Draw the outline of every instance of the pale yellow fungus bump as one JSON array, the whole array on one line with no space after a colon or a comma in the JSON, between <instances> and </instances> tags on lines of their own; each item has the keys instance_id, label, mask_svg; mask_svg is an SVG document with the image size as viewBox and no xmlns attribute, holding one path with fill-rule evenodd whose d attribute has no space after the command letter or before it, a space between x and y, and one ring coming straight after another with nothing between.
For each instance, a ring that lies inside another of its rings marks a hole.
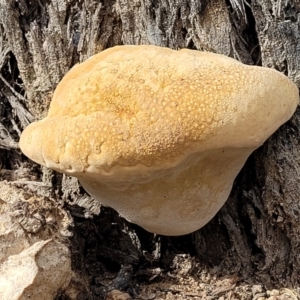
<instances>
[{"instance_id":1,"label":"pale yellow fungus bump","mask_svg":"<svg viewBox=\"0 0 300 300\"><path fill-rule=\"evenodd\" d=\"M254 66L248 66L228 57L211 53L188 50L177 51L153 46L121 46L106 50L73 67L57 86L47 118L27 126L21 137L20 146L24 154L36 162L55 170L77 177L88 192L103 204L112 207L128 220L139 225L152 232L167 235L180 235L192 232L205 225L217 212L228 198L234 179L252 151L261 145L275 130L293 115L299 100L298 89L288 78L275 70Z\"/></svg>"}]
</instances>

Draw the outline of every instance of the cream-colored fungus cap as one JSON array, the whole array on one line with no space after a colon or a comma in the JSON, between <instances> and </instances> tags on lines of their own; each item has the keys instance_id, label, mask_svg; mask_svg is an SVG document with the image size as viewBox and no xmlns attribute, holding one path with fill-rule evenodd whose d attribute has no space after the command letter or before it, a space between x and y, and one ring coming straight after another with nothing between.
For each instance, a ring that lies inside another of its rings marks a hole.
<instances>
[{"instance_id":1,"label":"cream-colored fungus cap","mask_svg":"<svg viewBox=\"0 0 300 300\"><path fill-rule=\"evenodd\" d=\"M124 217L151 232L166 235L180 235L190 233L205 225L218 211L227 199L236 176L252 151L261 145L276 129L290 118L296 109L299 99L298 89L288 78L275 70L254 66L248 66L228 57L211 53L186 50L177 51L154 46L118 46L104 51L73 67L57 86L47 118L27 126L21 137L20 146L25 155L40 164L78 178L83 186L92 196L103 204L114 208Z\"/></svg>"}]
</instances>

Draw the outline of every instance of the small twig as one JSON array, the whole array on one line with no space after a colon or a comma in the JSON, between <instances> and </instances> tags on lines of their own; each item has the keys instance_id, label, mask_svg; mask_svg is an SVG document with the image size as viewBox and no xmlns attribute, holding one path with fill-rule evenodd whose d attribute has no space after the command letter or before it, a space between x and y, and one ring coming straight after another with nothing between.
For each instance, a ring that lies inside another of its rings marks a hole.
<instances>
[{"instance_id":1,"label":"small twig","mask_svg":"<svg viewBox=\"0 0 300 300\"><path fill-rule=\"evenodd\" d=\"M0 138L0 149L9 150L14 149L16 149L14 150L19 149L18 144L12 141L8 141L2 140Z\"/></svg>"},{"instance_id":2,"label":"small twig","mask_svg":"<svg viewBox=\"0 0 300 300\"><path fill-rule=\"evenodd\" d=\"M0 74L0 78L11 91L17 98L21 99L26 102L26 98L20 94L16 92L10 84L6 81L4 77Z\"/></svg>"},{"instance_id":3,"label":"small twig","mask_svg":"<svg viewBox=\"0 0 300 300\"><path fill-rule=\"evenodd\" d=\"M17 143L13 140L9 134L9 133L5 127L0 123L0 148L7 150L14 149L18 149L18 143Z\"/></svg>"},{"instance_id":4,"label":"small twig","mask_svg":"<svg viewBox=\"0 0 300 300\"><path fill-rule=\"evenodd\" d=\"M51 187L51 185L46 184L42 182L30 181L13 181L9 183L12 183L10 184L19 185L17 184L26 185L33 185L41 187Z\"/></svg>"},{"instance_id":5,"label":"small twig","mask_svg":"<svg viewBox=\"0 0 300 300\"><path fill-rule=\"evenodd\" d=\"M18 96L15 97L14 95L15 94L19 95L21 100L25 99L26 100L23 96L17 93L12 92L13 94L13 96L7 89L5 92L4 88L1 92L6 97L13 109L15 109L17 115L23 128L27 127L30 123L34 121L34 117L30 112L26 110L22 104L18 101ZM0 74L0 78L1 80L1 76Z\"/></svg>"},{"instance_id":6,"label":"small twig","mask_svg":"<svg viewBox=\"0 0 300 300\"><path fill-rule=\"evenodd\" d=\"M21 136L21 132L18 127L15 121L11 118L10 120L13 126L13 128L17 133L19 137Z\"/></svg>"}]
</instances>

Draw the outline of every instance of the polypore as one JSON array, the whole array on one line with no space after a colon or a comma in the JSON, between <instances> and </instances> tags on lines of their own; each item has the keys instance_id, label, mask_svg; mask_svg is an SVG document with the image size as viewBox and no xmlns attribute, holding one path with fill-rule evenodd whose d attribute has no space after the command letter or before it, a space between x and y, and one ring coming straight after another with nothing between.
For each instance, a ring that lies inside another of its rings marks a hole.
<instances>
[{"instance_id":1,"label":"polypore","mask_svg":"<svg viewBox=\"0 0 300 300\"><path fill-rule=\"evenodd\" d=\"M28 126L21 135L20 146L25 155L38 163L60 172L77 177L88 192L103 204L112 207L128 220L141 226L151 232L167 235L180 235L189 233L202 227L213 217L228 198L234 179L252 151L261 145L275 130L293 115L299 100L298 89L288 78L275 70L254 66L248 66L228 57L211 53L186 50L177 51L153 46L119 46L104 51L73 67L57 86L47 117Z\"/></svg>"}]
</instances>

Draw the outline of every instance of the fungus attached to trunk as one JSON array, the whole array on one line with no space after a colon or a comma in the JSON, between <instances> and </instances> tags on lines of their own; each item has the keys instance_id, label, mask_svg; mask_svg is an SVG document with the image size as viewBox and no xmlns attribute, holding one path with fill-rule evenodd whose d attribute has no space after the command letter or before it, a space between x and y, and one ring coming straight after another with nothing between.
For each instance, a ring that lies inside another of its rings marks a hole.
<instances>
[{"instance_id":1,"label":"fungus attached to trunk","mask_svg":"<svg viewBox=\"0 0 300 300\"><path fill-rule=\"evenodd\" d=\"M217 54L187 50L176 51L154 46L119 46L104 51L73 67L57 86L47 118L27 126L21 137L20 146L25 155L38 163L60 172L77 177L88 192L103 204L112 207L128 220L139 225L152 232L167 235L180 235L190 233L205 225L217 212L228 198L234 179L252 151L261 145L276 129L290 118L295 111L299 98L298 89L289 79L277 71L261 67L244 65L236 60Z\"/></svg>"}]
</instances>

